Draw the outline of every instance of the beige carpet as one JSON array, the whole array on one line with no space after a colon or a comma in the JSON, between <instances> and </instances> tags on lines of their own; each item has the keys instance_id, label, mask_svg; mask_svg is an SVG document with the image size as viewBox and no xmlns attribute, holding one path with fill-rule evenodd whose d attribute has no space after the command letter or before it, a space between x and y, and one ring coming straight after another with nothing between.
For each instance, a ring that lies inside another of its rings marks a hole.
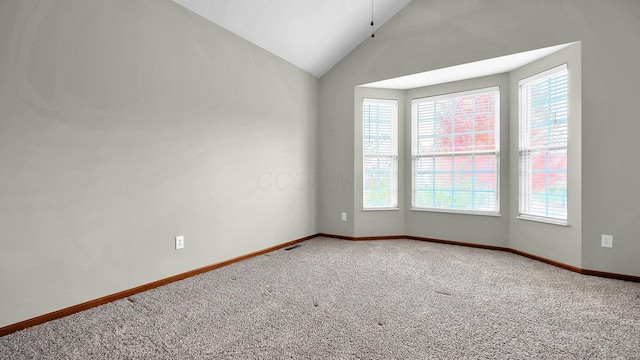
<instances>
[{"instance_id":1,"label":"beige carpet","mask_svg":"<svg viewBox=\"0 0 640 360\"><path fill-rule=\"evenodd\" d=\"M195 277L0 338L0 359L405 359L448 359L452 358L489 359L640 359L640 284L581 275L509 253L408 240L358 242L321 238L315 238L292 250L280 250Z\"/></svg>"}]
</instances>

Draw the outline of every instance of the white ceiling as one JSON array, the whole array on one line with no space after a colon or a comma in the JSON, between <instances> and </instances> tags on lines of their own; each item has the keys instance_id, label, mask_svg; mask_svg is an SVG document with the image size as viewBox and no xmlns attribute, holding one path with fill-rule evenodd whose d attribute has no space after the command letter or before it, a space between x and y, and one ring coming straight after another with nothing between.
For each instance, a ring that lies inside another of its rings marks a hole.
<instances>
[{"instance_id":1,"label":"white ceiling","mask_svg":"<svg viewBox=\"0 0 640 360\"><path fill-rule=\"evenodd\" d=\"M509 72L529 63L551 54L572 45L574 43L569 43L503 56L434 70L365 84L359 86L366 87L404 90L468 79L504 73Z\"/></svg>"},{"instance_id":2,"label":"white ceiling","mask_svg":"<svg viewBox=\"0 0 640 360\"><path fill-rule=\"evenodd\" d=\"M315 76L320 77L371 35L372 0L172 0L177 3L297 66ZM374 29L378 29L412 0L373 0Z\"/></svg>"}]
</instances>

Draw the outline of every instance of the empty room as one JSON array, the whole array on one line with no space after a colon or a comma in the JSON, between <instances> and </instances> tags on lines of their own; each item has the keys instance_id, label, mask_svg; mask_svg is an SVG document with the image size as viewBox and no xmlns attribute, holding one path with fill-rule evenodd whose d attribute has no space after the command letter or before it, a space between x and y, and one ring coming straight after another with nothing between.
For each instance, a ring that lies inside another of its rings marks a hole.
<instances>
[{"instance_id":1,"label":"empty room","mask_svg":"<svg viewBox=\"0 0 640 360\"><path fill-rule=\"evenodd\" d=\"M640 131L640 1L629 0L0 0L0 359L308 359L477 358L522 359L640 358L640 164L633 146Z\"/></svg>"}]
</instances>

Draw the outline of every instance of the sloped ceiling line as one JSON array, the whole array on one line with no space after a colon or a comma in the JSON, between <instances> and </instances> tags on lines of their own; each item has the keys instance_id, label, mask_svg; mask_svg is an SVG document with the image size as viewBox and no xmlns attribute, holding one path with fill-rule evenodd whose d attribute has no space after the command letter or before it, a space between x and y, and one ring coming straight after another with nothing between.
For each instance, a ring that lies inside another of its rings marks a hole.
<instances>
[{"instance_id":1,"label":"sloped ceiling line","mask_svg":"<svg viewBox=\"0 0 640 360\"><path fill-rule=\"evenodd\" d=\"M287 61L319 78L360 44L371 37L371 0L191 0L172 0L180 5ZM375 29L377 30L409 3L412 0L375 0L374 9Z\"/></svg>"}]
</instances>

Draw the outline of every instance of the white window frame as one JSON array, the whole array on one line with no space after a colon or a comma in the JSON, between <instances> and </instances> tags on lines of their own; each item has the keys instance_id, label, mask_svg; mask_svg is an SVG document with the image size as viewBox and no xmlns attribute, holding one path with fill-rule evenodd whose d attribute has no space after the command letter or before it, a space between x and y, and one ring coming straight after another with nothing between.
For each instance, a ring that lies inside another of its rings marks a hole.
<instances>
[{"instance_id":1,"label":"white window frame","mask_svg":"<svg viewBox=\"0 0 640 360\"><path fill-rule=\"evenodd\" d=\"M519 81L519 117L518 121L519 131L518 155L519 171L519 194L518 198L519 208L519 219L541 222L565 226L569 226L568 220L569 214L568 206L569 200L568 195L565 202L567 210L565 218L550 216L543 216L532 214L529 201L531 196L530 184L532 183L530 171L525 173L525 169L530 162L523 159L532 151L544 151L565 150L567 158L566 175L569 179L568 153L569 147L569 138L568 134L569 130L569 73L567 64L565 63L532 76ZM537 146L535 147L530 146L530 137L527 131L529 118L527 108L527 102L523 88L534 82L547 78L547 79L564 71L567 76L567 126L564 145ZM567 181L567 194L569 185Z\"/></svg>"},{"instance_id":2,"label":"white window frame","mask_svg":"<svg viewBox=\"0 0 640 360\"><path fill-rule=\"evenodd\" d=\"M411 131L412 145L412 205L411 210L478 215L495 216L500 216L500 114L500 90L499 86L493 86L484 88L421 98L412 100L411 104L412 108L412 127ZM426 157L447 156L443 153L417 154L418 150L418 113L418 105L422 103L473 95L488 92L497 92L495 100L495 145L494 150L473 150L466 152L460 152L446 153L453 155L486 155L493 154L495 158L495 210L492 211L480 210L428 207L421 207L416 205L416 164L418 159L422 157Z\"/></svg>"},{"instance_id":3,"label":"white window frame","mask_svg":"<svg viewBox=\"0 0 640 360\"><path fill-rule=\"evenodd\" d=\"M363 158L362 165L363 182L362 191L362 210L398 210L398 100L390 99L363 98L362 107L363 112L361 121L363 146L362 144L362 154ZM387 105L391 106L391 152L387 153L367 152L366 150L364 121L366 113L365 106L369 104ZM390 188L391 198L389 204L382 206L371 205L366 203L366 166L368 158L388 158L391 162L391 181Z\"/></svg>"}]
</instances>

